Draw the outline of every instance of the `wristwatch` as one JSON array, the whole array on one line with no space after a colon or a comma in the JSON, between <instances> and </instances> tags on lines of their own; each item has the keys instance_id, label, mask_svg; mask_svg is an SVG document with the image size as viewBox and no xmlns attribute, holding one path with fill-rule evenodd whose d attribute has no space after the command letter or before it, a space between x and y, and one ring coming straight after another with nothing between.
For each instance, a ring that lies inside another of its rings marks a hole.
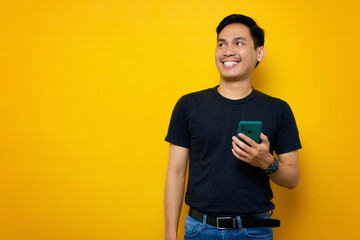
<instances>
[{"instance_id":1,"label":"wristwatch","mask_svg":"<svg viewBox=\"0 0 360 240\"><path fill-rule=\"evenodd\" d=\"M266 174L271 174L275 173L278 169L279 168L279 164L278 160L274 157L275 162L271 164L269 168L265 170L262 171Z\"/></svg>"}]
</instances>

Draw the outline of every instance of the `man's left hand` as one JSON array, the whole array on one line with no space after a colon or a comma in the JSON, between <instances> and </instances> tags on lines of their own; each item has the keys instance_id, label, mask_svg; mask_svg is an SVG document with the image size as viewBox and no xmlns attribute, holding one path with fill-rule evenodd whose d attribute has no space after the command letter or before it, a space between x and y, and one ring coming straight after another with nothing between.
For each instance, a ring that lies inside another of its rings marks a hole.
<instances>
[{"instance_id":1,"label":"man's left hand","mask_svg":"<svg viewBox=\"0 0 360 240\"><path fill-rule=\"evenodd\" d=\"M269 151L270 144L266 135L261 132L260 138L262 142L259 144L244 134L240 133L239 137L247 143L245 143L233 135L232 140L233 140L232 144L233 148L232 149L233 155L240 160L245 162L255 167L262 168L260 169L264 170L268 169L270 165L275 161L272 155ZM249 145L245 144L248 143Z\"/></svg>"}]
</instances>

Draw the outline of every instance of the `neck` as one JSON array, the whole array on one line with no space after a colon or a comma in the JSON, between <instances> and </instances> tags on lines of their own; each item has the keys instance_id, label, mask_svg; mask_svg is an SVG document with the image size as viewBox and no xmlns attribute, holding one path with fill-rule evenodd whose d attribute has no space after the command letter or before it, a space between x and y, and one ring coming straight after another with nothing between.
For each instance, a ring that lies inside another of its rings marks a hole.
<instances>
[{"instance_id":1,"label":"neck","mask_svg":"<svg viewBox=\"0 0 360 240\"><path fill-rule=\"evenodd\" d=\"M228 81L220 80L220 84L218 88L218 92L223 96L227 98L232 100L236 100L241 99L249 95L252 91L251 82L249 81L236 81L232 82Z\"/></svg>"}]
</instances>

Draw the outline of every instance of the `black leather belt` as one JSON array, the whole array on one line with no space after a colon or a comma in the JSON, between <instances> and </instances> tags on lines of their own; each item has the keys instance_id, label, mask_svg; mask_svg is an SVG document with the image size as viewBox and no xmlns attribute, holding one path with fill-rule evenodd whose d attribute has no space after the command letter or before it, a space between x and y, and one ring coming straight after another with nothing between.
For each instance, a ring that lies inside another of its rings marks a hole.
<instances>
[{"instance_id":1,"label":"black leather belt","mask_svg":"<svg viewBox=\"0 0 360 240\"><path fill-rule=\"evenodd\" d=\"M265 213L252 214L241 216L241 220L242 228L267 227L280 227L280 220L274 219L263 219L271 213L265 211ZM206 221L207 224L217 227L219 229L234 229L238 228L238 224L237 217L216 217L208 215ZM204 214L196 210L197 209L190 208L189 215L196 220L202 222L203 220Z\"/></svg>"}]
</instances>

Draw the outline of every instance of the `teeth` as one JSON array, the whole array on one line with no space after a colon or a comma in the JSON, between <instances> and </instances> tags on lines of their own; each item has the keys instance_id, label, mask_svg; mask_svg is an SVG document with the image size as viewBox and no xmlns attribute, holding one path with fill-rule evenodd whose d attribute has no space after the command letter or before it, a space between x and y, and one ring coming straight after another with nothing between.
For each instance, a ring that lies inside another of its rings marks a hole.
<instances>
[{"instance_id":1,"label":"teeth","mask_svg":"<svg viewBox=\"0 0 360 240\"><path fill-rule=\"evenodd\" d=\"M238 64L238 62L224 62L224 65L227 66Z\"/></svg>"}]
</instances>

